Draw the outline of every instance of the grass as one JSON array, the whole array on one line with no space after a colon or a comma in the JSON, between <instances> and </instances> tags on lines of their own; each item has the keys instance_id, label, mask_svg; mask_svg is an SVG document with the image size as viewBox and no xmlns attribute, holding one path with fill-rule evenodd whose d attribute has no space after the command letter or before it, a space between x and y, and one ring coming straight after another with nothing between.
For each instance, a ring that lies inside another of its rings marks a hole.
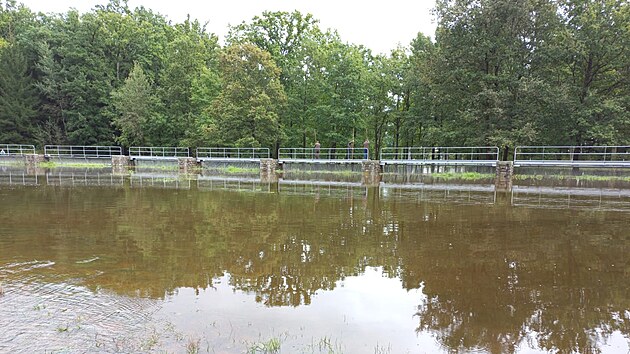
<instances>
[{"instance_id":1,"label":"grass","mask_svg":"<svg viewBox=\"0 0 630 354\"><path fill-rule=\"evenodd\" d=\"M192 339L189 339L186 345L186 353L189 354L197 354L199 353L200 345L200 341L198 338L197 340L190 338Z\"/></svg>"},{"instance_id":2,"label":"grass","mask_svg":"<svg viewBox=\"0 0 630 354\"><path fill-rule=\"evenodd\" d=\"M279 338L273 337L267 341L253 344L248 347L247 352L249 354L255 354L259 353L266 354L272 354L279 353L281 346L281 342Z\"/></svg>"},{"instance_id":3,"label":"grass","mask_svg":"<svg viewBox=\"0 0 630 354\"><path fill-rule=\"evenodd\" d=\"M475 181L488 179L492 179L496 176L493 174L487 174L475 172L470 172L458 173L448 172L446 173L437 173L427 174L427 176L438 179L451 180L456 179L460 180Z\"/></svg>"},{"instance_id":4,"label":"grass","mask_svg":"<svg viewBox=\"0 0 630 354\"><path fill-rule=\"evenodd\" d=\"M214 171L218 171L222 173L231 174L242 174L257 173L261 172L259 168L248 168L232 166L227 166L229 167L221 168L207 168L210 170Z\"/></svg>"},{"instance_id":5,"label":"grass","mask_svg":"<svg viewBox=\"0 0 630 354\"><path fill-rule=\"evenodd\" d=\"M179 170L179 164L164 164L148 165L144 165L140 164L142 165L136 165L135 168L136 169L144 170L142 169L151 170L171 171L175 171Z\"/></svg>"},{"instance_id":6,"label":"grass","mask_svg":"<svg viewBox=\"0 0 630 354\"><path fill-rule=\"evenodd\" d=\"M589 181L615 181L630 182L630 176L612 176L590 175L526 175L522 175L516 174L513 176L514 180L542 180L546 178L548 179L561 180L559 181L566 180Z\"/></svg>"},{"instance_id":7,"label":"grass","mask_svg":"<svg viewBox=\"0 0 630 354\"><path fill-rule=\"evenodd\" d=\"M0 166L7 166L20 167L25 166L25 162L23 161L16 161L4 160L0 160Z\"/></svg>"},{"instance_id":8,"label":"grass","mask_svg":"<svg viewBox=\"0 0 630 354\"><path fill-rule=\"evenodd\" d=\"M327 171L307 170L309 171L303 170L290 170L288 171L284 171L284 173L290 173L303 174L310 175L308 174L317 175L327 175L346 176L350 176L361 175L364 173L361 171L352 171L348 170L336 171Z\"/></svg>"},{"instance_id":9,"label":"grass","mask_svg":"<svg viewBox=\"0 0 630 354\"><path fill-rule=\"evenodd\" d=\"M81 168L102 168L111 167L111 164L97 163L90 163L86 162L84 163L78 162L66 163L62 163L50 161L45 162L39 162L37 167L44 168L53 168L66 167L70 168L74 167Z\"/></svg>"},{"instance_id":10,"label":"grass","mask_svg":"<svg viewBox=\"0 0 630 354\"><path fill-rule=\"evenodd\" d=\"M65 327L60 326L56 328L59 333L68 332L69 328L68 324L67 326L66 324Z\"/></svg>"}]
</instances>

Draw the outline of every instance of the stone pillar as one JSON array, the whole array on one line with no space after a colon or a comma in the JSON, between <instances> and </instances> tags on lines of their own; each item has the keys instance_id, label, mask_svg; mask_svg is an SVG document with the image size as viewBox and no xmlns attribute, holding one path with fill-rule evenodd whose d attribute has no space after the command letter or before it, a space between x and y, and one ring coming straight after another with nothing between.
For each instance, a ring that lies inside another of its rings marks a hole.
<instances>
[{"instance_id":1,"label":"stone pillar","mask_svg":"<svg viewBox=\"0 0 630 354\"><path fill-rule=\"evenodd\" d=\"M379 184L381 180L381 168L380 161L376 160L363 160L362 163L362 169L363 173L362 184L368 186L374 186Z\"/></svg>"},{"instance_id":2,"label":"stone pillar","mask_svg":"<svg viewBox=\"0 0 630 354\"><path fill-rule=\"evenodd\" d=\"M495 187L498 190L503 190L508 191L512 189L512 181L513 173L514 169L512 161L499 161L496 166Z\"/></svg>"},{"instance_id":3,"label":"stone pillar","mask_svg":"<svg viewBox=\"0 0 630 354\"><path fill-rule=\"evenodd\" d=\"M119 155L111 156L112 174L128 174L130 168L134 166L133 161L129 156Z\"/></svg>"},{"instance_id":4,"label":"stone pillar","mask_svg":"<svg viewBox=\"0 0 630 354\"><path fill-rule=\"evenodd\" d=\"M178 158L179 170L179 172L185 174L189 174L198 173L200 169L199 166L200 166L196 159L191 157L187 157L183 158Z\"/></svg>"},{"instance_id":5,"label":"stone pillar","mask_svg":"<svg viewBox=\"0 0 630 354\"><path fill-rule=\"evenodd\" d=\"M39 166L40 163L48 161L48 159L43 155L35 154L29 155L24 155L24 161L26 169L27 174L38 174L42 171Z\"/></svg>"},{"instance_id":6,"label":"stone pillar","mask_svg":"<svg viewBox=\"0 0 630 354\"><path fill-rule=\"evenodd\" d=\"M266 183L274 183L278 181L278 171L280 167L278 161L274 159L260 159L260 176L261 182Z\"/></svg>"}]
</instances>

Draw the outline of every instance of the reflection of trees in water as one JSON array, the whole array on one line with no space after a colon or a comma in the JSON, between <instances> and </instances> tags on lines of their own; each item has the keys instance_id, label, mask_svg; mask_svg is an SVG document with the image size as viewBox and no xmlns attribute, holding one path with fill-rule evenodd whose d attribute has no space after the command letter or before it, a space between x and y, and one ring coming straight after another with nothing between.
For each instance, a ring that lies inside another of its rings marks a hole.
<instances>
[{"instance_id":1,"label":"reflection of trees in water","mask_svg":"<svg viewBox=\"0 0 630 354\"><path fill-rule=\"evenodd\" d=\"M545 350L564 352L597 352L602 339L617 330L627 335L630 318L624 311L629 308L628 285L627 240L619 240L625 229L623 219L599 220L603 215L570 212L549 214L543 210L507 209L507 211L493 211L494 217L500 217L504 221L490 223L481 216L477 218L461 214L461 223L450 213L451 220L438 219L433 226L425 229L436 231L441 237L424 237L422 247L404 247L404 263L409 267L402 274L413 276L412 284L420 280L425 284L423 291L428 297L420 304L417 315L419 322L418 331L431 331L445 347L456 349L472 349L481 348L495 353L514 352L529 333L536 332L535 344ZM416 229L423 230L422 222L417 222Z\"/></svg>"},{"instance_id":2,"label":"reflection of trees in water","mask_svg":"<svg viewBox=\"0 0 630 354\"><path fill-rule=\"evenodd\" d=\"M122 294L161 297L181 287L211 288L213 279L228 271L233 288L256 294L256 300L270 306L296 306L310 303L316 291L334 289L337 281L363 272L366 266L380 266L388 276L401 278L406 289L422 286L427 298L418 300L418 331L431 331L444 346L452 350L479 348L493 352L512 352L530 338L527 333L537 332L534 344L546 350L565 352L596 352L602 338L617 330L630 335L628 245L625 214L599 213L486 206L441 204L390 199L382 202L372 189L365 198L345 199L213 191L209 193L195 191L83 189L63 189L26 190L6 194L5 202L17 206L0 216L0 224L15 230L15 241L3 241L3 254L20 255L26 259L56 259L56 271L69 277L83 278L88 286L109 289ZM75 261L100 256L100 260L80 265ZM15 221L23 222L27 214L28 227L11 227Z\"/></svg>"}]
</instances>

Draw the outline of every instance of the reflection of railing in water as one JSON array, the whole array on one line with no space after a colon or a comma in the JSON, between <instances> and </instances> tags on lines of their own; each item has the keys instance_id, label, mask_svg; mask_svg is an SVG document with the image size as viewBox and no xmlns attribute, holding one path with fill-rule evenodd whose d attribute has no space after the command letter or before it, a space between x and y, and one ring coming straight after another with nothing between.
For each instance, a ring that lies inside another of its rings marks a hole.
<instances>
[{"instance_id":1,"label":"reflection of railing in water","mask_svg":"<svg viewBox=\"0 0 630 354\"><path fill-rule=\"evenodd\" d=\"M494 185L454 184L395 184L381 183L380 188L380 195L382 199L395 198L405 200L421 201L442 202L454 202L466 204L494 204L496 201L496 191Z\"/></svg>"},{"instance_id":2,"label":"reflection of railing in water","mask_svg":"<svg viewBox=\"0 0 630 354\"><path fill-rule=\"evenodd\" d=\"M0 185L11 185L15 186L19 185L26 186L33 186L38 185L38 176L35 174L28 174L24 171L13 171L10 170L6 171L0 172Z\"/></svg>"},{"instance_id":3,"label":"reflection of railing in water","mask_svg":"<svg viewBox=\"0 0 630 354\"><path fill-rule=\"evenodd\" d=\"M541 187L514 186L512 190L511 199L512 206L519 206L554 209L584 209L614 211L630 211L630 190L626 189L573 188Z\"/></svg>"},{"instance_id":4,"label":"reflection of railing in water","mask_svg":"<svg viewBox=\"0 0 630 354\"><path fill-rule=\"evenodd\" d=\"M199 176L197 180L197 188L203 190L229 190L242 192L245 191L268 193L272 192L271 183L264 183L258 178L238 178L216 177Z\"/></svg>"},{"instance_id":5,"label":"reflection of railing in water","mask_svg":"<svg viewBox=\"0 0 630 354\"><path fill-rule=\"evenodd\" d=\"M324 195L328 196L363 197L367 196L368 188L360 183L346 182L313 181L293 180L280 180L278 183L278 193L282 194L299 195L314 195L319 196Z\"/></svg>"},{"instance_id":6,"label":"reflection of railing in water","mask_svg":"<svg viewBox=\"0 0 630 354\"><path fill-rule=\"evenodd\" d=\"M191 180L186 178L182 178L177 174L145 174L135 173L129 177L130 187L135 188L146 188L144 187L167 189L191 189Z\"/></svg>"},{"instance_id":7,"label":"reflection of railing in water","mask_svg":"<svg viewBox=\"0 0 630 354\"><path fill-rule=\"evenodd\" d=\"M46 180L48 185L63 186L112 186L119 187L124 185L124 176L117 176L110 173L105 174L101 173L87 172L51 172L46 174Z\"/></svg>"}]
</instances>

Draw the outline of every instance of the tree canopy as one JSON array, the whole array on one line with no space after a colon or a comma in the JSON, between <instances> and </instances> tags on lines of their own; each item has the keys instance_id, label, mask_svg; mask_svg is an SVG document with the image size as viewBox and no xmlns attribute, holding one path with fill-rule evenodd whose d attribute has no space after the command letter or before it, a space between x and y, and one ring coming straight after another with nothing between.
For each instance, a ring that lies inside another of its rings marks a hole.
<instances>
[{"instance_id":1,"label":"tree canopy","mask_svg":"<svg viewBox=\"0 0 630 354\"><path fill-rule=\"evenodd\" d=\"M12 0L0 1L0 137L2 143L71 144L134 144L208 146L310 147L319 139L323 147L345 147L348 141L369 139L374 155L384 146L523 145L630 145L630 4L621 0L437 0L435 10L437 28L434 39L420 34L406 46L400 45L387 54L377 54L362 45L345 42L334 30L323 30L310 13L269 11L230 28L224 46L200 23L190 19L174 24L161 15L143 7L130 8L126 1L112 0L84 14L73 10L58 14L38 14Z\"/></svg>"}]
</instances>

